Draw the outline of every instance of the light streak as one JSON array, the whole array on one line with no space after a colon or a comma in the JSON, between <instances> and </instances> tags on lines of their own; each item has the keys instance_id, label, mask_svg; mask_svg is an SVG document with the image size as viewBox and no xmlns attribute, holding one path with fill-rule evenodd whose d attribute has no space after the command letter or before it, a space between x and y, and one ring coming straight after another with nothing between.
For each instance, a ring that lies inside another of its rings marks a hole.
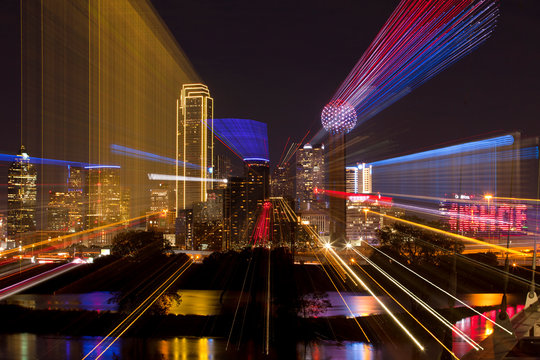
<instances>
[{"instance_id":1,"label":"light streak","mask_svg":"<svg viewBox=\"0 0 540 360\"><path fill-rule=\"evenodd\" d=\"M530 202L540 202L540 199L536 199L520 198L504 197L500 197L492 196L492 199L507 200L511 201ZM486 198L487 200L487 197Z\"/></svg>"},{"instance_id":2,"label":"light streak","mask_svg":"<svg viewBox=\"0 0 540 360\"><path fill-rule=\"evenodd\" d=\"M358 268L372 280L378 286L397 304L412 318L431 336L446 350L456 359L459 360L459 358L441 341L425 326L409 311L393 296L378 282L364 269L358 264L356 264Z\"/></svg>"},{"instance_id":3,"label":"light streak","mask_svg":"<svg viewBox=\"0 0 540 360\"><path fill-rule=\"evenodd\" d=\"M402 0L392 14L379 33L333 96L332 101L342 101L350 104L355 108L359 124L372 117L419 86L473 51L485 41L494 30L499 12L497 0L464 1L460 0L436 0L427 2L422 0Z\"/></svg>"},{"instance_id":4,"label":"light streak","mask_svg":"<svg viewBox=\"0 0 540 360\"><path fill-rule=\"evenodd\" d=\"M394 264L395 263L399 265L415 275L428 283L442 292L453 299L466 307L478 315L482 317L500 328L511 335L513 333L508 330L491 319L483 314L479 312L467 304L435 284L421 275L406 266L385 253L379 249L369 244L366 244L373 249L377 251L381 254L392 260Z\"/></svg>"},{"instance_id":5,"label":"light streak","mask_svg":"<svg viewBox=\"0 0 540 360\"><path fill-rule=\"evenodd\" d=\"M103 230L120 225L127 224L142 219L144 219L148 216L153 216L161 213L161 211L140 216L126 220L116 222L85 230L78 232L68 234L49 239L19 247L7 250L0 252L0 257L13 253L21 251L23 249L28 249L46 244L51 244L57 242L63 241L70 238Z\"/></svg>"},{"instance_id":6,"label":"light streak","mask_svg":"<svg viewBox=\"0 0 540 360\"><path fill-rule=\"evenodd\" d=\"M352 275L363 288L367 290L370 294L379 304L394 321L409 337L417 346L420 350L424 351L424 346L420 344L420 343L408 329L397 319L393 313L375 294L367 285L349 266L335 251L334 249L329 249L329 253L330 251L338 261L339 260L344 268L348 270L348 273Z\"/></svg>"},{"instance_id":7,"label":"light streak","mask_svg":"<svg viewBox=\"0 0 540 360\"><path fill-rule=\"evenodd\" d=\"M379 304L392 319L406 334L415 344L420 350L424 351L426 349L424 347L416 338L393 313L375 294L367 285L350 267L335 251L333 248L329 248L328 253L332 254L332 257L341 264L343 268L347 270L347 274L355 279ZM312 232L315 239L321 242L321 240L316 234ZM308 228L310 226L304 226Z\"/></svg>"},{"instance_id":8,"label":"light streak","mask_svg":"<svg viewBox=\"0 0 540 360\"><path fill-rule=\"evenodd\" d=\"M470 345L477 350L483 349L480 345L473 340L462 331L451 323L436 311L430 306L422 300L406 287L404 286L387 273L367 257L362 254L355 249L353 249L354 252L378 271L384 276L408 295L427 311L440 321L441 323L454 332Z\"/></svg>"},{"instance_id":9,"label":"light streak","mask_svg":"<svg viewBox=\"0 0 540 360\"><path fill-rule=\"evenodd\" d=\"M500 251L512 253L520 255L527 255L520 251L493 244L476 239L453 233L428 226L410 221L385 214L381 213L371 210L369 212L380 215L393 220L411 225L418 227L437 233L445 235L459 239L465 241L483 245L486 246L491 247Z\"/></svg>"},{"instance_id":10,"label":"light streak","mask_svg":"<svg viewBox=\"0 0 540 360\"><path fill-rule=\"evenodd\" d=\"M116 154L125 155L131 157L157 162L173 165L176 165L176 159L170 158L155 154L134 149L119 145L113 144L112 143L111 148L112 153ZM178 160L179 166L184 166L196 169L202 168L198 165L185 162Z\"/></svg>"},{"instance_id":11,"label":"light streak","mask_svg":"<svg viewBox=\"0 0 540 360\"><path fill-rule=\"evenodd\" d=\"M223 119L213 119L214 134L234 152L242 157L243 161L248 161L254 159L261 161L269 161L268 139L266 123L261 122L248 119L225 118Z\"/></svg>"},{"instance_id":12,"label":"light streak","mask_svg":"<svg viewBox=\"0 0 540 360\"><path fill-rule=\"evenodd\" d=\"M359 323L354 314L342 295L337 286L324 266L322 265L323 263L320 259L315 251L313 251L313 248L309 245L311 249L315 255L325 273L339 295L343 303L344 303L348 310L351 316L369 343L370 342L371 342L365 331Z\"/></svg>"},{"instance_id":13,"label":"light streak","mask_svg":"<svg viewBox=\"0 0 540 360\"><path fill-rule=\"evenodd\" d=\"M42 158L35 157L31 157L27 155L20 155L0 154L0 161L10 162L14 162L18 161L23 162L28 162L32 164L37 164L62 166L66 166L79 167L84 168L88 166L93 166L90 164L81 162L62 160Z\"/></svg>"},{"instance_id":14,"label":"light streak","mask_svg":"<svg viewBox=\"0 0 540 360\"><path fill-rule=\"evenodd\" d=\"M226 179L221 179L203 178L184 176L180 176L163 174L159 174L149 173L147 177L151 180L174 181L178 180L179 181L183 181L206 182L215 182L226 183L229 181Z\"/></svg>"},{"instance_id":15,"label":"light streak","mask_svg":"<svg viewBox=\"0 0 540 360\"><path fill-rule=\"evenodd\" d=\"M107 335L93 348L84 356L82 360L87 358L105 341L115 335L112 335L141 308L159 291L161 292L153 298L144 309L132 320L122 330L104 350L95 357L96 360L100 358L129 328L145 313L148 308L154 304L165 291L176 282L176 281L194 262L190 259L183 263L180 267L143 301L119 324ZM171 282L170 280L175 276L176 276Z\"/></svg>"},{"instance_id":16,"label":"light streak","mask_svg":"<svg viewBox=\"0 0 540 360\"><path fill-rule=\"evenodd\" d=\"M511 135L505 135L503 136L466 143L451 146L402 156L378 161L371 163L372 166L380 166L403 163L421 160L426 160L439 157L450 156L471 152L486 150L492 150L499 147L514 145L514 137Z\"/></svg>"},{"instance_id":17,"label":"light streak","mask_svg":"<svg viewBox=\"0 0 540 360\"><path fill-rule=\"evenodd\" d=\"M118 169L120 168L120 166L114 165L89 165L91 166L86 166L83 168L88 169L107 169L111 168Z\"/></svg>"},{"instance_id":18,"label":"light streak","mask_svg":"<svg viewBox=\"0 0 540 360\"><path fill-rule=\"evenodd\" d=\"M36 285L44 282L52 278L60 275L77 267L82 264L68 263L55 268L31 277L20 282L9 286L0 290L0 301L8 297L25 290Z\"/></svg>"}]
</instances>

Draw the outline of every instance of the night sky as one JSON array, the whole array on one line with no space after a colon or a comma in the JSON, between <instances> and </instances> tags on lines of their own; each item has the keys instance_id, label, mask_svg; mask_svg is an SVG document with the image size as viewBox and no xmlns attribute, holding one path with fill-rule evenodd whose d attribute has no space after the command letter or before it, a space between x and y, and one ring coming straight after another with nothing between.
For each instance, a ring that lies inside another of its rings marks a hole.
<instances>
[{"instance_id":1,"label":"night sky","mask_svg":"<svg viewBox=\"0 0 540 360\"><path fill-rule=\"evenodd\" d=\"M268 123L272 162L277 161L288 136L299 141L309 128L313 134L320 129L320 112L373 39L399 1L385 0L295 1L193 0L151 0L215 97L215 117L244 117ZM356 143L349 156L348 162L370 161L445 143L479 137L494 132L520 130L527 136L540 136L540 0L502 0L500 21L495 33L484 45L467 57L356 129L349 137L349 142Z\"/></svg>"},{"instance_id":2,"label":"night sky","mask_svg":"<svg viewBox=\"0 0 540 360\"><path fill-rule=\"evenodd\" d=\"M273 1L221 0L151 0L154 5L204 81L209 86L215 101L215 117L249 118L268 123L271 157L273 162L277 161L288 136L299 142L309 128L314 135L320 128L320 112L382 26L398 2L394 0ZM540 136L540 0L502 0L499 25L491 39L473 53L356 129L349 137L349 143L356 143L347 161L370 161L466 139L481 137L491 133L519 130L526 136ZM2 79L0 94L4 130L1 134L0 151L5 153L17 152L19 112L19 37L18 0L0 1L0 22L2 49L0 56Z\"/></svg>"}]
</instances>

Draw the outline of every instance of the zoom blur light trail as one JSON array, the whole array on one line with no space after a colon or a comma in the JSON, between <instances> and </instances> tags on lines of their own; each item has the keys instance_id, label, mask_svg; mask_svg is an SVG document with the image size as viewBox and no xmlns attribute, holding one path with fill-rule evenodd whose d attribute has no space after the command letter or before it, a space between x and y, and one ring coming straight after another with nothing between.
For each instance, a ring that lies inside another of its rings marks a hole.
<instances>
[{"instance_id":1,"label":"zoom blur light trail","mask_svg":"<svg viewBox=\"0 0 540 360\"><path fill-rule=\"evenodd\" d=\"M436 318L445 326L478 351L478 350L483 349L480 345L473 340L461 330L441 315L425 302L418 297L414 293L391 276L367 257L362 254L358 251L356 249L352 248L353 251L365 261L369 264L385 277L409 296L428 312Z\"/></svg>"},{"instance_id":2,"label":"zoom blur light trail","mask_svg":"<svg viewBox=\"0 0 540 360\"><path fill-rule=\"evenodd\" d=\"M428 283L456 301L483 318L499 328L504 331L511 335L513 333L508 330L491 319L483 314L479 312L472 307L467 304L451 294L432 282L400 262L390 256L379 249L373 246L366 242L365 242L369 247L375 250L389 259Z\"/></svg>"},{"instance_id":3,"label":"zoom blur light trail","mask_svg":"<svg viewBox=\"0 0 540 360\"><path fill-rule=\"evenodd\" d=\"M65 235L59 236L53 239L49 239L34 243L0 252L0 256L4 256L13 253L18 252L23 249L28 249L39 246L47 244L51 244L62 241L82 235L104 230L113 227L120 225L127 224L143 219L144 219L148 216L153 216L162 213L160 210L159 212L155 212L145 215L140 216L126 220L116 222L85 230Z\"/></svg>"},{"instance_id":4,"label":"zoom blur light trail","mask_svg":"<svg viewBox=\"0 0 540 360\"><path fill-rule=\"evenodd\" d=\"M175 159L162 156L155 154L134 149L119 145L113 144L111 146L111 152L114 154L124 155L130 157L137 158L150 161L163 163L171 165L176 165L176 161ZM201 166L185 162L178 160L179 166L184 166L195 169L200 169Z\"/></svg>"},{"instance_id":5,"label":"zoom blur light trail","mask_svg":"<svg viewBox=\"0 0 540 360\"><path fill-rule=\"evenodd\" d=\"M331 103L338 101L348 104L355 108L359 124L372 117L419 86L473 51L486 40L494 30L499 13L498 0L402 0L363 55L332 98Z\"/></svg>"},{"instance_id":6,"label":"zoom blur light trail","mask_svg":"<svg viewBox=\"0 0 540 360\"><path fill-rule=\"evenodd\" d=\"M126 332L155 302L162 295L175 283L178 279L194 262L190 259L184 263L155 290L145 299L119 324L106 336L84 356L82 360L86 359L105 342L110 339L112 339L110 343L106 346L104 350L99 353L94 359L98 359Z\"/></svg>"},{"instance_id":7,"label":"zoom blur light trail","mask_svg":"<svg viewBox=\"0 0 540 360\"><path fill-rule=\"evenodd\" d=\"M176 181L176 180L180 181L207 182L217 182L226 183L229 181L226 179L219 179L203 178L183 176L170 175L166 174L159 174L149 173L148 176L149 180L172 181Z\"/></svg>"},{"instance_id":8,"label":"zoom blur light trail","mask_svg":"<svg viewBox=\"0 0 540 360\"><path fill-rule=\"evenodd\" d=\"M500 251L505 252L526 256L527 254L520 251L489 243L476 239L457 234L428 226L410 221L385 214L381 213L371 210L365 209L365 211L371 213L386 217L387 218L410 225L418 227L434 232L456 238L461 240L478 244L490 247L496 249Z\"/></svg>"},{"instance_id":9,"label":"zoom blur light trail","mask_svg":"<svg viewBox=\"0 0 540 360\"><path fill-rule=\"evenodd\" d=\"M350 276L371 295L391 318L405 333L414 343L421 351L425 350L424 346L419 342L409 329L405 327L405 326L394 314L375 294L367 285L356 273L335 251L331 246L325 246L332 258L342 266L346 270L348 275ZM315 234L312 231L312 237L316 240L322 245L324 245L323 241ZM304 225L305 228L310 228L308 225Z\"/></svg>"},{"instance_id":10,"label":"zoom blur light trail","mask_svg":"<svg viewBox=\"0 0 540 360\"><path fill-rule=\"evenodd\" d=\"M229 147L231 151L238 155L245 161L255 160L264 161L269 161L268 139L267 130L267 124L262 122L248 119L226 118L221 119L213 119L213 131L216 137Z\"/></svg>"}]
</instances>

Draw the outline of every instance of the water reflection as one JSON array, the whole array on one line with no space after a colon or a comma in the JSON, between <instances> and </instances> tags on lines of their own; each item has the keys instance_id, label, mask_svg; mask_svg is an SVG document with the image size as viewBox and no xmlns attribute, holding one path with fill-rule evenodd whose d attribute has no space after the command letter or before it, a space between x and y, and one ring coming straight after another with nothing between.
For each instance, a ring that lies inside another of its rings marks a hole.
<instances>
[{"instance_id":1,"label":"water reflection","mask_svg":"<svg viewBox=\"0 0 540 360\"><path fill-rule=\"evenodd\" d=\"M481 316L479 314L471 317L465 318L457 322L456 326L471 337L474 341L479 342L483 340L493 333L493 324ZM454 333L453 336L453 345L454 351L458 357L463 355L472 349L470 345L460 338ZM508 306L507 308L507 312L510 318L524 309L524 305ZM493 310L482 314L495 322L499 310Z\"/></svg>"},{"instance_id":2,"label":"water reflection","mask_svg":"<svg viewBox=\"0 0 540 360\"><path fill-rule=\"evenodd\" d=\"M343 292L342 295L355 317L356 316L366 316L380 314L384 313L384 311L378 302L372 297L368 295L359 295L352 293ZM466 304L473 307L486 306L496 306L501 304L502 297L502 293L479 293L477 294L467 294L459 295L458 298ZM328 299L332 306L324 313L318 316L344 316L349 317L350 313L340 296L337 292L328 292ZM446 297L438 297L432 296L428 303L434 308L448 308L448 303ZM388 301L387 297L380 297L390 309L397 312L401 312L401 309L392 301ZM521 297L514 295L508 295L508 303L514 305L521 301ZM456 302L456 307L464 306Z\"/></svg>"},{"instance_id":3,"label":"water reflection","mask_svg":"<svg viewBox=\"0 0 540 360\"><path fill-rule=\"evenodd\" d=\"M89 292L91 293L69 294L54 295L42 294L19 294L11 296L2 302L5 304L16 305L36 310L76 310L99 311L117 311L118 305L110 301L114 297L114 293L108 292Z\"/></svg>"},{"instance_id":4,"label":"water reflection","mask_svg":"<svg viewBox=\"0 0 540 360\"><path fill-rule=\"evenodd\" d=\"M53 295L31 294L21 294L12 296L2 302L6 304L12 304L35 309L64 310L109 311L116 311L118 307L116 303L109 301L114 297L114 293L108 292L94 292L90 293ZM169 313L176 315L191 315L210 316L234 310L237 304L239 292L223 292L219 290L179 290L179 294L182 300L180 304L175 304L169 309ZM355 316L366 316L384 313L379 303L372 296L360 294L343 292L341 293ZM501 304L502 293L481 294L469 294L459 295L460 299L470 306L495 306ZM343 316L349 317L350 313L337 292L326 292L331 305L324 313L317 315L322 317ZM429 301L434 308L445 308L448 306L446 297L433 297ZM509 294L508 303L512 305L519 303L521 297ZM384 302L394 311L401 311L393 301L383 298Z\"/></svg>"}]
</instances>

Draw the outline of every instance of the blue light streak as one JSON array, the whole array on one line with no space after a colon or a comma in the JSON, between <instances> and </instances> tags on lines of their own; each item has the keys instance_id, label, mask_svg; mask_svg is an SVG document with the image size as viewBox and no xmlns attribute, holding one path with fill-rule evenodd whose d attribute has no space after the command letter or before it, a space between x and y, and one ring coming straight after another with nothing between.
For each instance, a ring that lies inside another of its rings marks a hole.
<instances>
[{"instance_id":1,"label":"blue light streak","mask_svg":"<svg viewBox=\"0 0 540 360\"><path fill-rule=\"evenodd\" d=\"M84 168L88 166L92 166L92 164L80 162L72 161L61 160L41 158L27 156L26 158L21 155L0 154L0 161L11 162L19 161L23 161L28 162L32 164L40 164L49 165L62 166L69 167L67 166Z\"/></svg>"},{"instance_id":2,"label":"blue light streak","mask_svg":"<svg viewBox=\"0 0 540 360\"><path fill-rule=\"evenodd\" d=\"M175 159L139 150L126 147L121 145L111 144L111 152L115 154L124 155L130 157L137 158L150 161L163 163L171 165L176 165L176 161ZM185 163L179 160L178 163L179 166L184 166L195 169L200 169L199 165L189 163Z\"/></svg>"},{"instance_id":3,"label":"blue light streak","mask_svg":"<svg viewBox=\"0 0 540 360\"><path fill-rule=\"evenodd\" d=\"M223 118L225 119L214 119L213 122L214 129L213 130L215 135L235 152L242 157L244 161L269 161L268 139L266 122L264 123L248 119Z\"/></svg>"},{"instance_id":4,"label":"blue light streak","mask_svg":"<svg viewBox=\"0 0 540 360\"><path fill-rule=\"evenodd\" d=\"M431 150L393 158L378 161L371 163L374 167L393 164L410 162L414 161L446 156L453 156L459 154L475 151L493 149L498 147L514 145L514 138L511 134L499 137L483 140L461 144L438 149Z\"/></svg>"}]
</instances>

